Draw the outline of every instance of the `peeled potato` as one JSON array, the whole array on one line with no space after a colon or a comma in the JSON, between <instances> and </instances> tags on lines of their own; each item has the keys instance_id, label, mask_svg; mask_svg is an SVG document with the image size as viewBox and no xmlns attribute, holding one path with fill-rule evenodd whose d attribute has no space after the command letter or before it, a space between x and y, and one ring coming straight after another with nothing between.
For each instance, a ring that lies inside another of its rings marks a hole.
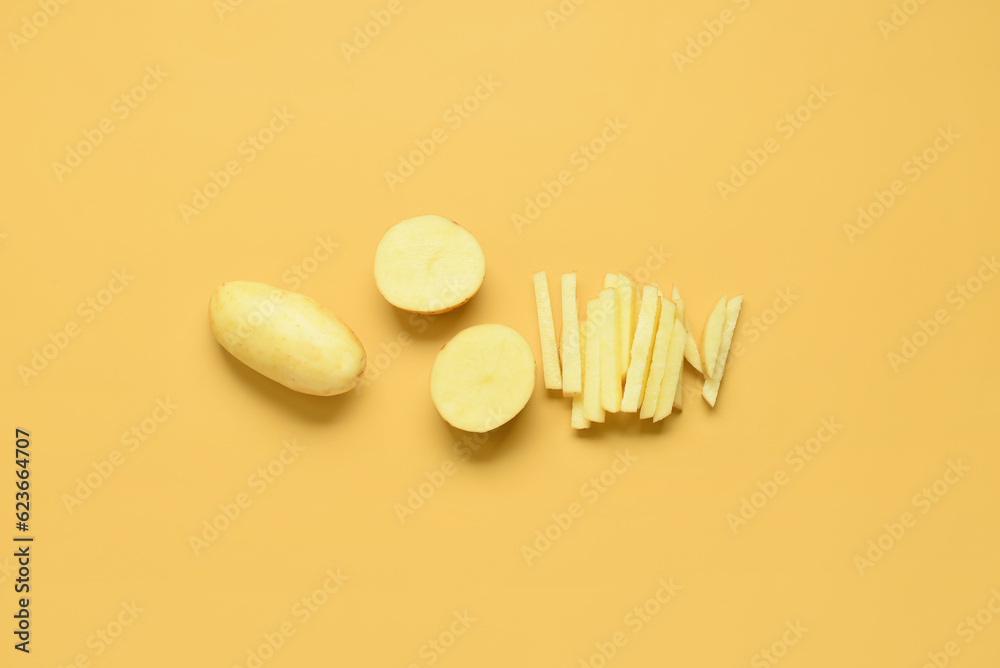
<instances>
[{"instance_id":1,"label":"peeled potato","mask_svg":"<svg viewBox=\"0 0 1000 668\"><path fill-rule=\"evenodd\" d=\"M377 288L391 304L408 311L429 314L447 312L465 303L474 296L482 284L485 274L485 257L479 244L472 234L453 221L437 215L425 215L402 221L390 228L381 239L375 252L374 271Z\"/></svg>"},{"instance_id":2,"label":"peeled potato","mask_svg":"<svg viewBox=\"0 0 1000 668\"><path fill-rule=\"evenodd\" d=\"M723 295L716 304L708 318L703 335L703 370L706 379L714 377L717 359L720 350L727 305L727 296Z\"/></svg>"},{"instance_id":3,"label":"peeled potato","mask_svg":"<svg viewBox=\"0 0 1000 668\"><path fill-rule=\"evenodd\" d=\"M495 429L515 417L527 403L535 386L535 361L529 344L521 334L507 326L496 324L486 324L471 327L460 332L445 345L438 354L431 371L431 394L434 405L443 418L454 427L467 431L480 433Z\"/></svg>"},{"instance_id":4,"label":"peeled potato","mask_svg":"<svg viewBox=\"0 0 1000 668\"><path fill-rule=\"evenodd\" d=\"M309 297L255 282L233 281L220 285L210 300L210 328L217 341L237 359L261 374L293 390L311 395L328 396L344 393L355 387L367 366L364 348L354 332L330 310Z\"/></svg>"}]
</instances>

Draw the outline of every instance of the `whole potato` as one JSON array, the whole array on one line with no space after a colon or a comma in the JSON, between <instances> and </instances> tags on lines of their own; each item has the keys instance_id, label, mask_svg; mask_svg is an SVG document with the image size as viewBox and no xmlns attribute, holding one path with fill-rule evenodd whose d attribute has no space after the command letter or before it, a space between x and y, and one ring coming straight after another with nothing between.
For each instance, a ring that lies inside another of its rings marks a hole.
<instances>
[{"instance_id":1,"label":"whole potato","mask_svg":"<svg viewBox=\"0 0 1000 668\"><path fill-rule=\"evenodd\" d=\"M252 369L293 390L311 395L328 396L344 393L355 387L366 367L366 355L362 344L352 330L327 308L309 297L256 282L234 281L221 284L210 300L210 325L213 335L228 352Z\"/></svg>"}]
</instances>

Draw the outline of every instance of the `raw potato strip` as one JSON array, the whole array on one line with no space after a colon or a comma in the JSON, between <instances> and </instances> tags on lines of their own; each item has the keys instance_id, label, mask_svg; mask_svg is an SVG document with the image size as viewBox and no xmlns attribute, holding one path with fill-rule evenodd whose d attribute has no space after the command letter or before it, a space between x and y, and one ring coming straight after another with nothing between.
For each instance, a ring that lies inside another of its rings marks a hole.
<instances>
[{"instance_id":1,"label":"raw potato strip","mask_svg":"<svg viewBox=\"0 0 1000 668\"><path fill-rule=\"evenodd\" d=\"M683 369L686 338L686 332L682 316L674 319L667 358L666 369L657 406L652 421L657 422L665 418L671 413L674 406L676 395L684 389L678 382Z\"/></svg>"},{"instance_id":2,"label":"raw potato strip","mask_svg":"<svg viewBox=\"0 0 1000 668\"><path fill-rule=\"evenodd\" d=\"M571 427L578 430L590 428L592 422L585 417L583 399L582 395L577 395L572 398L571 421Z\"/></svg>"},{"instance_id":3,"label":"raw potato strip","mask_svg":"<svg viewBox=\"0 0 1000 668\"><path fill-rule=\"evenodd\" d=\"M635 282L627 274L619 273L617 281L617 287L619 318L622 381L624 381L630 365L630 356L632 343L636 328L639 304L639 290Z\"/></svg>"},{"instance_id":4,"label":"raw potato strip","mask_svg":"<svg viewBox=\"0 0 1000 668\"><path fill-rule=\"evenodd\" d=\"M606 411L617 412L621 409L622 389L620 361L619 325L617 291L613 288L606 288L599 293L599 308L601 317L600 326L601 405Z\"/></svg>"},{"instance_id":5,"label":"raw potato strip","mask_svg":"<svg viewBox=\"0 0 1000 668\"><path fill-rule=\"evenodd\" d=\"M533 274L534 289L541 343L544 383L547 389L557 390L562 388L560 365L557 348L546 271L541 271Z\"/></svg>"},{"instance_id":6,"label":"raw potato strip","mask_svg":"<svg viewBox=\"0 0 1000 668\"><path fill-rule=\"evenodd\" d=\"M744 296L740 295L731 299L727 302L725 321L715 376L705 381L702 394L710 406L714 408L729 352L731 346L734 332Z\"/></svg>"},{"instance_id":7,"label":"raw potato strip","mask_svg":"<svg viewBox=\"0 0 1000 668\"><path fill-rule=\"evenodd\" d=\"M588 429L591 425L591 421L586 418L584 405L585 399L582 393L572 397L571 422L571 427L575 429ZM585 356L585 338L581 342L582 346L581 355ZM579 323L577 323L577 328L579 332Z\"/></svg>"},{"instance_id":8,"label":"raw potato strip","mask_svg":"<svg viewBox=\"0 0 1000 668\"><path fill-rule=\"evenodd\" d=\"M637 324L630 354L630 363L627 373L621 408L622 412L637 412L644 394L652 360L652 352L661 305L661 301L656 286L646 285L643 289Z\"/></svg>"},{"instance_id":9,"label":"raw potato strip","mask_svg":"<svg viewBox=\"0 0 1000 668\"><path fill-rule=\"evenodd\" d=\"M685 324L685 339L684 354L686 359L689 346L692 342L692 338L687 323L688 319L687 317L685 300L678 296L675 300L677 306L676 319ZM684 366L682 361L677 377L677 384L674 391L673 402L673 409L679 411L683 411L683 388ZM697 355L697 346L694 345L695 354ZM675 287L673 292L677 292Z\"/></svg>"},{"instance_id":10,"label":"raw potato strip","mask_svg":"<svg viewBox=\"0 0 1000 668\"><path fill-rule=\"evenodd\" d=\"M700 373L704 376L705 374L702 363L696 340L693 336L686 312L683 319L686 332L685 359ZM675 302L681 299L680 293L675 285L672 291L672 295Z\"/></svg>"},{"instance_id":11,"label":"raw potato strip","mask_svg":"<svg viewBox=\"0 0 1000 668\"><path fill-rule=\"evenodd\" d=\"M713 377L720 348L723 328L725 320L727 301L727 295L723 295L714 307L707 320L703 336L704 372L705 379Z\"/></svg>"},{"instance_id":12,"label":"raw potato strip","mask_svg":"<svg viewBox=\"0 0 1000 668\"><path fill-rule=\"evenodd\" d=\"M600 306L600 300L596 298L588 301L586 311L587 320L584 329L585 335L583 349L585 364L583 375L583 390L584 416L592 422L605 422L605 412L601 405L601 386L600 343L598 317Z\"/></svg>"},{"instance_id":13,"label":"raw potato strip","mask_svg":"<svg viewBox=\"0 0 1000 668\"><path fill-rule=\"evenodd\" d=\"M661 297L661 309L653 348L651 365L639 417L643 419L654 417L663 378L665 374L667 358L676 310L675 304Z\"/></svg>"},{"instance_id":14,"label":"raw potato strip","mask_svg":"<svg viewBox=\"0 0 1000 668\"><path fill-rule=\"evenodd\" d=\"M561 317L562 321L561 334L562 378L562 387L564 396L579 396L582 392L582 360L578 305L576 289L577 283L575 272L563 274L561 278Z\"/></svg>"}]
</instances>

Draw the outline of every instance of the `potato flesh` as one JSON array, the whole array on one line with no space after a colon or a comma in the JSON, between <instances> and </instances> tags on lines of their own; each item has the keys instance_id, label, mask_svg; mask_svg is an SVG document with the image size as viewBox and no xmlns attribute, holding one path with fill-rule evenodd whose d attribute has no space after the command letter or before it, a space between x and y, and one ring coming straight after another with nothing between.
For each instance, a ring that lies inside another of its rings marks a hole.
<instances>
[{"instance_id":1,"label":"potato flesh","mask_svg":"<svg viewBox=\"0 0 1000 668\"><path fill-rule=\"evenodd\" d=\"M640 418L644 419L654 417L663 380L666 370L666 366L676 309L674 303L661 297L661 309L653 348L651 364L646 388L640 410Z\"/></svg>"},{"instance_id":2,"label":"potato flesh","mask_svg":"<svg viewBox=\"0 0 1000 668\"><path fill-rule=\"evenodd\" d=\"M585 400L583 392L573 397L573 405L570 414L570 426L574 429L589 429L590 425L584 405ZM583 339L581 355L587 355L587 348L586 339ZM586 323L584 323L584 329L586 332ZM577 330L581 326L577 323Z\"/></svg>"},{"instance_id":3,"label":"potato flesh","mask_svg":"<svg viewBox=\"0 0 1000 668\"><path fill-rule=\"evenodd\" d=\"M654 422L660 421L669 415L674 407L676 394L684 388L678 383L684 362L684 354L686 339L686 332L682 318L675 317L668 350L665 372L657 405L653 418Z\"/></svg>"},{"instance_id":4,"label":"potato flesh","mask_svg":"<svg viewBox=\"0 0 1000 668\"><path fill-rule=\"evenodd\" d=\"M562 322L560 343L562 364L562 388L564 396L578 396L582 394L582 362L581 343L579 323L579 312L576 287L577 285L576 274L571 272L561 275L561 318Z\"/></svg>"},{"instance_id":5,"label":"potato flesh","mask_svg":"<svg viewBox=\"0 0 1000 668\"><path fill-rule=\"evenodd\" d=\"M479 289L485 276L485 257L479 244L472 234L453 221L440 216L428 215L405 220L391 227L381 239L375 253L374 271L377 288L391 304L409 311L428 314L441 313L454 309L471 299Z\"/></svg>"},{"instance_id":6,"label":"potato flesh","mask_svg":"<svg viewBox=\"0 0 1000 668\"><path fill-rule=\"evenodd\" d=\"M686 332L685 359L700 373L704 374L702 363L696 340L692 334L691 327L686 312L683 319ZM676 286L674 286L672 294L675 302L682 298Z\"/></svg>"},{"instance_id":7,"label":"potato flesh","mask_svg":"<svg viewBox=\"0 0 1000 668\"><path fill-rule=\"evenodd\" d=\"M656 286L647 285L643 288L635 333L630 352L630 364L627 372L621 407L622 412L638 412L645 391L652 358L652 351L661 305L661 301Z\"/></svg>"},{"instance_id":8,"label":"potato flesh","mask_svg":"<svg viewBox=\"0 0 1000 668\"><path fill-rule=\"evenodd\" d=\"M739 295L729 300L727 304L725 321L715 375L710 379L706 379L703 388L703 396L710 406L715 406L721 382L741 307L743 296Z\"/></svg>"},{"instance_id":9,"label":"potato flesh","mask_svg":"<svg viewBox=\"0 0 1000 668\"><path fill-rule=\"evenodd\" d=\"M355 387L366 367L366 358L363 346L353 331L330 310L307 296L255 282L234 281L222 284L210 300L210 327L214 336L229 353L257 372L293 390L311 395L328 396L344 393Z\"/></svg>"},{"instance_id":10,"label":"potato flesh","mask_svg":"<svg viewBox=\"0 0 1000 668\"><path fill-rule=\"evenodd\" d=\"M557 390L562 389L562 382L560 364L556 342L547 275L544 270L533 275L536 310L540 335L544 384L547 389Z\"/></svg>"},{"instance_id":11,"label":"potato flesh","mask_svg":"<svg viewBox=\"0 0 1000 668\"><path fill-rule=\"evenodd\" d=\"M618 301L617 290L613 288L607 288L601 291L599 298L601 318L600 327L601 402L601 407L610 412L619 412L621 404L622 394L620 343L620 321L618 315Z\"/></svg>"},{"instance_id":12,"label":"potato flesh","mask_svg":"<svg viewBox=\"0 0 1000 668\"><path fill-rule=\"evenodd\" d=\"M727 297L725 294L715 305L707 320L703 336L703 359L704 363L703 372L706 378L713 377L720 348L723 328L726 314Z\"/></svg>"},{"instance_id":13,"label":"potato flesh","mask_svg":"<svg viewBox=\"0 0 1000 668\"><path fill-rule=\"evenodd\" d=\"M674 300L676 305L675 319L679 320L684 324L685 336L684 357L687 358L689 349L693 346L697 355L697 345L692 343L688 322L685 300L679 297ZM682 360L677 376L676 385L673 398L673 409L680 411L683 410L683 389L684 367Z\"/></svg>"},{"instance_id":14,"label":"potato flesh","mask_svg":"<svg viewBox=\"0 0 1000 668\"><path fill-rule=\"evenodd\" d=\"M431 371L431 393L433 402L441 415L452 426L466 431L480 433L492 430L511 420L524 408L531 396L535 382L535 362L530 346L521 334L505 325L488 324L471 327L460 332L446 344L438 354Z\"/></svg>"},{"instance_id":15,"label":"potato flesh","mask_svg":"<svg viewBox=\"0 0 1000 668\"><path fill-rule=\"evenodd\" d=\"M639 302L638 297L639 293L638 286L627 274L619 273L617 283L621 361L620 365L622 376L622 381L624 382L630 365L631 347L637 324Z\"/></svg>"},{"instance_id":16,"label":"potato flesh","mask_svg":"<svg viewBox=\"0 0 1000 668\"><path fill-rule=\"evenodd\" d=\"M586 313L587 318L584 330L585 335L583 349L585 364L583 379L584 416L591 422L605 422L605 411L601 405L601 356L599 315L600 311L600 299L595 298L587 302Z\"/></svg>"}]
</instances>

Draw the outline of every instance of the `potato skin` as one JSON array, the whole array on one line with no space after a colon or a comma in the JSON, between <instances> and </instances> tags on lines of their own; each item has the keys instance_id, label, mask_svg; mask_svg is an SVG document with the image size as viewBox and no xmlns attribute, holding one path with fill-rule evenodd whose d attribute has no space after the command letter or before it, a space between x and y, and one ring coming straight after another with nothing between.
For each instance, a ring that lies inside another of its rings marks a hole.
<instances>
[{"instance_id":1,"label":"potato skin","mask_svg":"<svg viewBox=\"0 0 1000 668\"><path fill-rule=\"evenodd\" d=\"M257 372L295 391L318 396L331 396L349 391L357 385L367 363L364 347L354 332L329 309L309 297L260 283L233 280L220 285L211 298L209 312L210 328L217 341L232 355Z\"/></svg>"}]
</instances>

